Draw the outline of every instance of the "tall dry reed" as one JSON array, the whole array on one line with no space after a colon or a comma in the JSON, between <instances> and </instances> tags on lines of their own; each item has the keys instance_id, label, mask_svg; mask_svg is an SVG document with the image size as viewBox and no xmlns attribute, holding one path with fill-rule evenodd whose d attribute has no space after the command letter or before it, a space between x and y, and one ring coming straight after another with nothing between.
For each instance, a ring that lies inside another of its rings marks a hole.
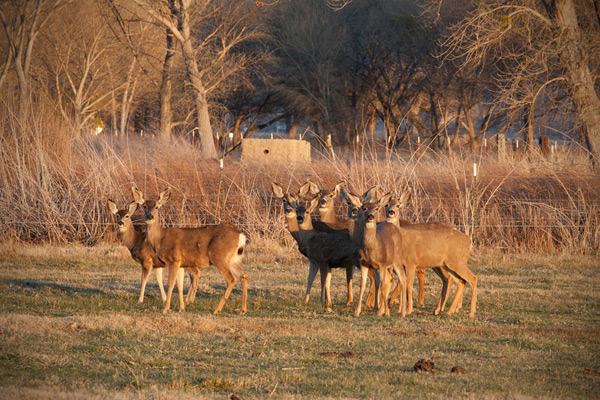
<instances>
[{"instance_id":1,"label":"tall dry reed","mask_svg":"<svg viewBox=\"0 0 600 400\"><path fill-rule=\"evenodd\" d=\"M565 149L551 160L535 155L525 159L511 155L507 162L497 163L489 153L486 157L456 151L450 154L423 149L411 153L363 147L359 153L339 154L334 162L325 155L317 155L310 168L301 169L283 165L248 168L227 157L222 171L217 162L203 159L198 150L183 140L167 144L155 138L95 136L70 130L53 117L51 112L34 114L23 124L5 108L0 123L0 239L57 244L72 242L88 244L117 240L112 218L105 205L109 197L122 206L131 201L131 186L137 186L150 198L169 185L174 194L163 212L164 223L173 226L195 226L229 220L243 228L254 241L284 243L288 241L280 205L271 195L270 184L274 181L293 192L309 178L323 188L330 188L343 179L350 190L360 194L375 184L397 195L408 186L413 194L402 216L414 222L446 222L473 236L477 245L527 251L570 251L583 253L597 250L600 244L600 178L586 167L584 157ZM473 162L478 162L478 177L473 178ZM339 204L338 214L344 215L343 205ZM141 225L141 213L136 216Z\"/></svg>"}]
</instances>

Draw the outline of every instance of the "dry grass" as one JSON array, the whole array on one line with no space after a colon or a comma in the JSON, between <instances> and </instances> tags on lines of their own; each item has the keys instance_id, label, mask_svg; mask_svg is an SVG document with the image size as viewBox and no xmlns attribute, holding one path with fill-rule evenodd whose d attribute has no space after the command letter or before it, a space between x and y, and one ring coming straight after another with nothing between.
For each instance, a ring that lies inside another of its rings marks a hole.
<instances>
[{"instance_id":1,"label":"dry grass","mask_svg":"<svg viewBox=\"0 0 600 400\"><path fill-rule=\"evenodd\" d=\"M105 206L107 197L122 205L132 200L130 189L134 184L151 197L169 185L173 190L173 196L164 214L166 223L171 225L194 226L230 219L245 230L253 240L279 242L290 239L283 227L279 203L272 198L269 184L274 181L293 191L309 177L325 189L331 187L341 180L347 180L350 190L360 193L376 184L397 194L409 185L414 194L403 216L413 221L440 221L452 224L474 237L479 245L516 251L568 251L586 253L597 250L600 243L600 178L586 166L581 153L565 149L551 161L535 155L500 163L487 156L456 152L451 155L430 151L417 153L393 152L389 156L366 149L357 158L352 154L341 154L336 162L318 156L309 170L299 170L280 165L248 169L232 158L225 159L225 168L221 172L216 162L203 160L197 150L185 142L165 143L153 138L82 137L56 124L47 126L50 116L39 115L24 127L9 113L0 127L0 176L4 183L0 189L0 239L57 244L77 243L92 244L117 241L112 219ZM473 160L479 162L479 174L476 181L472 177Z\"/></svg>"},{"instance_id":2,"label":"dry grass","mask_svg":"<svg viewBox=\"0 0 600 400\"><path fill-rule=\"evenodd\" d=\"M224 280L212 269L202 274L197 301L186 308L187 313L159 314L162 307L156 284L148 284L146 302L138 306L139 269L119 247L4 246L0 251L0 389L2 397L35 399L126 398L181 399L193 398L224 399L234 394L244 399L264 398L305 399L346 398L594 398L599 391L600 313L600 285L598 257L571 255L518 255L492 251L479 251L471 258L470 267L479 277L479 298L476 318L469 319L465 310L456 315L431 315L441 286L432 273L427 274L425 308L403 319L394 311L391 318L379 318L368 312L358 318L352 317L353 307L345 307L345 280L342 271L334 272L332 283L334 310L329 314L318 302L318 289L313 289L312 301L306 305L302 302L307 270L306 262L285 248L265 247L257 243L251 246L243 268L249 276L249 313L239 317L240 291L237 286L220 316L210 314L225 287ZM414 373L413 366L420 358L433 359L437 373ZM468 371L460 375L450 374L451 367L460 365ZM353 352L357 357L330 357L326 354ZM465 303L471 294L466 290Z\"/></svg>"}]
</instances>

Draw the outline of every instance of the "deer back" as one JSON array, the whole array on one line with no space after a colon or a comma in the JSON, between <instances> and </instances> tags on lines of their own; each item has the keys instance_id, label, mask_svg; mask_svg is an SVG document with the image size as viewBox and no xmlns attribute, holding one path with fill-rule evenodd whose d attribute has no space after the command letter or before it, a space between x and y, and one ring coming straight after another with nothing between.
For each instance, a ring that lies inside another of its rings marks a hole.
<instances>
[{"instance_id":1,"label":"deer back","mask_svg":"<svg viewBox=\"0 0 600 400\"><path fill-rule=\"evenodd\" d=\"M196 228L164 228L153 245L158 257L167 263L180 262L182 267L192 267L207 268L211 265L215 265L221 262L235 262L240 259L244 251L245 237L241 231L231 224L220 224L222 225L207 226Z\"/></svg>"},{"instance_id":2,"label":"deer back","mask_svg":"<svg viewBox=\"0 0 600 400\"><path fill-rule=\"evenodd\" d=\"M421 224L413 224L399 227L402 237L403 258L421 268L434 267L444 265L458 265L462 264L466 265L469 256L471 245L471 240L469 236L449 226L439 223L425 223Z\"/></svg>"}]
</instances>

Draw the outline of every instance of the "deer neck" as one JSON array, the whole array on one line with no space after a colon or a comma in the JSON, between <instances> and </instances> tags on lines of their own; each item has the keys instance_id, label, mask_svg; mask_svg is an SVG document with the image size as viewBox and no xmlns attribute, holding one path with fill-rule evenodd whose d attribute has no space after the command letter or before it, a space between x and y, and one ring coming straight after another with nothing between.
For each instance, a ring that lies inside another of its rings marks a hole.
<instances>
[{"instance_id":1,"label":"deer neck","mask_svg":"<svg viewBox=\"0 0 600 400\"><path fill-rule=\"evenodd\" d=\"M138 233L130 221L124 228L123 230L119 229L121 236L123 245L127 247L130 250L135 246L138 240Z\"/></svg>"},{"instance_id":2,"label":"deer neck","mask_svg":"<svg viewBox=\"0 0 600 400\"><path fill-rule=\"evenodd\" d=\"M288 227L289 232L293 235L298 233L300 229L298 225L298 224L296 216L289 216L291 217L286 217L286 220Z\"/></svg>"},{"instance_id":3,"label":"deer neck","mask_svg":"<svg viewBox=\"0 0 600 400\"><path fill-rule=\"evenodd\" d=\"M327 223L335 223L338 221L335 214L335 210L333 208L329 208L322 212L320 210L321 221Z\"/></svg>"},{"instance_id":4,"label":"deer neck","mask_svg":"<svg viewBox=\"0 0 600 400\"><path fill-rule=\"evenodd\" d=\"M376 251L379 246L379 243L377 239L377 230L376 223L364 224L363 245L364 249L370 253Z\"/></svg>"},{"instance_id":5,"label":"deer neck","mask_svg":"<svg viewBox=\"0 0 600 400\"><path fill-rule=\"evenodd\" d=\"M363 246L364 233L365 227L365 223L364 214L360 211L356 219L349 218L348 223L348 227L350 236L355 246L359 247Z\"/></svg>"},{"instance_id":6,"label":"deer neck","mask_svg":"<svg viewBox=\"0 0 600 400\"><path fill-rule=\"evenodd\" d=\"M160 222L157 218L151 223L146 222L146 232L147 238L151 246L155 249L159 243L163 235L163 229L161 226Z\"/></svg>"}]
</instances>

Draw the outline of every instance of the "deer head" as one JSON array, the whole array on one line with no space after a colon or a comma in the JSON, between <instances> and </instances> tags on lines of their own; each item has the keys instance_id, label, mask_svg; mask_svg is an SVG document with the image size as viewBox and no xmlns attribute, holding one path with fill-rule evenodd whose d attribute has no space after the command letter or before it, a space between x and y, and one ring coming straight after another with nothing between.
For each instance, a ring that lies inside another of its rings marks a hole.
<instances>
[{"instance_id":1,"label":"deer head","mask_svg":"<svg viewBox=\"0 0 600 400\"><path fill-rule=\"evenodd\" d=\"M386 221L392 223L398 223L400 216L400 211L406 204L410 198L412 192L408 188L404 190L399 199L391 198L387 205L385 206L386 214Z\"/></svg>"},{"instance_id":2,"label":"deer head","mask_svg":"<svg viewBox=\"0 0 600 400\"><path fill-rule=\"evenodd\" d=\"M158 200L145 200L142 192L133 186L132 190L134 198L137 203L143 207L145 220L147 224L155 223L158 219L158 210L167 202L171 195L171 189L167 188L160 193Z\"/></svg>"},{"instance_id":3,"label":"deer head","mask_svg":"<svg viewBox=\"0 0 600 400\"><path fill-rule=\"evenodd\" d=\"M126 209L119 210L115 203L109 199L107 201L107 205L112 214L116 215L117 224L120 232L122 233L130 229L133 225L131 218L132 214L138 209L138 205L135 201L130 203Z\"/></svg>"}]
</instances>

